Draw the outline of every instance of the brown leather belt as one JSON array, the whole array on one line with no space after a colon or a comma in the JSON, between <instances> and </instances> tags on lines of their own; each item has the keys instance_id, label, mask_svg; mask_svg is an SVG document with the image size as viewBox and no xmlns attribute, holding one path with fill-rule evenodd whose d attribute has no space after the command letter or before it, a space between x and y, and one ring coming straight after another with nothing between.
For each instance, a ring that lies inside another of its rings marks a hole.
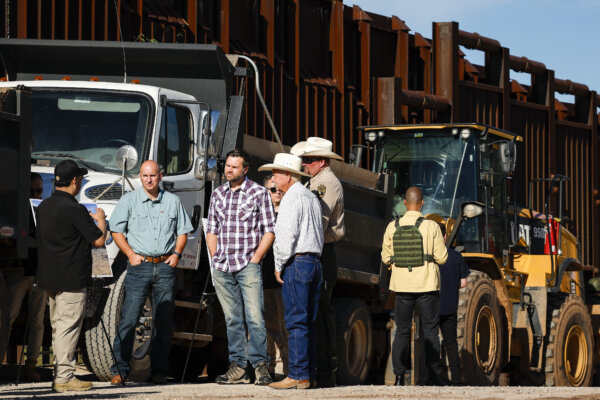
<instances>
[{"instance_id":1,"label":"brown leather belt","mask_svg":"<svg viewBox=\"0 0 600 400\"><path fill-rule=\"evenodd\" d=\"M167 260L171 255L172 254L167 254L163 255L154 257L148 256L143 256L144 258L143 262L157 263L161 263Z\"/></svg>"},{"instance_id":2,"label":"brown leather belt","mask_svg":"<svg viewBox=\"0 0 600 400\"><path fill-rule=\"evenodd\" d=\"M302 256L309 255L319 257L321 256L317 253L307 252L305 253L296 253L295 256Z\"/></svg>"}]
</instances>

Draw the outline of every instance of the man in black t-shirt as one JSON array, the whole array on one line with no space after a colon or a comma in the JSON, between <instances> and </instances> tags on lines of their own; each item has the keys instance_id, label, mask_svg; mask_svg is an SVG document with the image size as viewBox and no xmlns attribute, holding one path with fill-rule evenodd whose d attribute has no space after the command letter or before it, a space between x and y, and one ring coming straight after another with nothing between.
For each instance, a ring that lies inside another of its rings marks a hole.
<instances>
[{"instance_id":1,"label":"man in black t-shirt","mask_svg":"<svg viewBox=\"0 0 600 400\"><path fill-rule=\"evenodd\" d=\"M37 275L39 288L46 291L49 301L52 330L52 345L55 358L54 378L52 389L57 392L88 390L92 387L91 383L78 380L74 375L75 367L75 352L83 320L86 295L86 286L91 278L92 266L91 246L103 247L106 235L106 224L104 211L100 207L91 215L84 206L78 203L74 196L79 193L86 170L79 167L73 160L65 160L58 163L55 168L55 193L40 204L37 211L38 268Z\"/></svg>"},{"instance_id":2,"label":"man in black t-shirt","mask_svg":"<svg viewBox=\"0 0 600 400\"><path fill-rule=\"evenodd\" d=\"M441 286L440 293L440 328L443 339L442 344L446 351L447 356L451 373L451 385L461 385L461 379L460 360L458 355L457 332L457 321L458 293L459 289L467 285L467 278L470 273L470 269L466 264L460 253L448 247L448 257L446 263L441 265L439 269L440 273ZM441 232L445 237L445 226L440 223Z\"/></svg>"}]
</instances>

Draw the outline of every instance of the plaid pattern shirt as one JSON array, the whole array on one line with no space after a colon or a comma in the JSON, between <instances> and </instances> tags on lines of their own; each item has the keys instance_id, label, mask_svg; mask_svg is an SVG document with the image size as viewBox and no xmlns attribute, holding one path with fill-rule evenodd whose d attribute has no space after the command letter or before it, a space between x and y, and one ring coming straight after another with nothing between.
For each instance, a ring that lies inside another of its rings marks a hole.
<instances>
[{"instance_id":1,"label":"plaid pattern shirt","mask_svg":"<svg viewBox=\"0 0 600 400\"><path fill-rule=\"evenodd\" d=\"M212 193L209 207L207 232L217 235L217 249L212 259L214 268L224 272L238 272L247 266L265 233L274 232L275 214L271 198L266 188L246 178L237 191L231 191L229 183L222 185Z\"/></svg>"}]
</instances>

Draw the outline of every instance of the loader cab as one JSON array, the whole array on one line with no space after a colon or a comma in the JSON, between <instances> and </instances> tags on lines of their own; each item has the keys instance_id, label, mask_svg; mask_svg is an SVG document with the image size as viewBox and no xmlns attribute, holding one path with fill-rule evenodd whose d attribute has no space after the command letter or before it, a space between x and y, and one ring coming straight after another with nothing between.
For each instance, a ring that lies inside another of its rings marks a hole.
<instances>
[{"instance_id":1,"label":"loader cab","mask_svg":"<svg viewBox=\"0 0 600 400\"><path fill-rule=\"evenodd\" d=\"M507 177L513 171L516 154L514 143L519 137L513 134L483 125L473 124L450 124L446 125L413 125L364 127L364 136L373 151L372 171L391 175L394 188L394 217L400 217L406 212L402 199L408 187L417 186L423 191L424 199L423 214L440 216L433 218L449 222L449 228L458 217L461 204L468 201L480 202L486 206L484 214L477 218L463 221L459 229L455 245L464 247L465 251L493 253L500 256L509 243Z\"/></svg>"}]
</instances>

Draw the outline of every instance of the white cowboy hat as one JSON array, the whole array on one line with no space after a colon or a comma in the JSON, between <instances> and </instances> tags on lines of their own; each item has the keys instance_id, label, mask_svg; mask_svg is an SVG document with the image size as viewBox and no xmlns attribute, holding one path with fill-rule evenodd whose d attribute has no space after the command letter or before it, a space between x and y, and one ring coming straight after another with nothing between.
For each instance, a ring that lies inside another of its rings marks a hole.
<instances>
[{"instance_id":1,"label":"white cowboy hat","mask_svg":"<svg viewBox=\"0 0 600 400\"><path fill-rule=\"evenodd\" d=\"M290 151L291 153L300 157L306 156L307 157L321 157L335 159L343 161L343 158L332 151L333 146L331 141L318 137L310 137L304 142L300 142L293 146Z\"/></svg>"},{"instance_id":2,"label":"white cowboy hat","mask_svg":"<svg viewBox=\"0 0 600 400\"><path fill-rule=\"evenodd\" d=\"M286 153L279 153L275 155L273 163L269 164L265 164L258 168L258 171L268 171L279 170L286 171L303 176L310 177L310 175L302 172L302 165L301 158L292 154Z\"/></svg>"},{"instance_id":3,"label":"white cowboy hat","mask_svg":"<svg viewBox=\"0 0 600 400\"><path fill-rule=\"evenodd\" d=\"M290 149L290 153L296 156L301 157L302 157L303 153L304 153L304 149L306 145L306 141L302 141L297 143Z\"/></svg>"}]
</instances>

